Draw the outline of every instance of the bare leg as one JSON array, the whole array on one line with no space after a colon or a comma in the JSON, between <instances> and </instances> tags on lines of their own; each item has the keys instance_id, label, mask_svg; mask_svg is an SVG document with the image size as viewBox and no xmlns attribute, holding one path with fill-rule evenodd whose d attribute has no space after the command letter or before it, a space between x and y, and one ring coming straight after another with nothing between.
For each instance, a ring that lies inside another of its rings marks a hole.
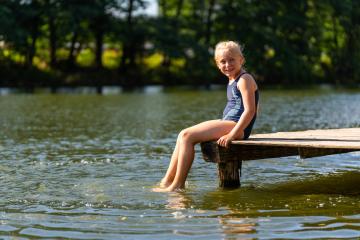
<instances>
[{"instance_id":1,"label":"bare leg","mask_svg":"<svg viewBox=\"0 0 360 240\"><path fill-rule=\"evenodd\" d=\"M184 188L186 178L191 167L194 157L194 148L195 144L205 141L215 140L226 134L230 132L232 128L237 124L231 121L215 120L210 120L191 127L184 130L180 132L177 142L168 171L163 180L166 180L168 186L163 189L153 189L156 191L173 191L180 188ZM169 185L170 181L172 183Z\"/></svg>"},{"instance_id":2,"label":"bare leg","mask_svg":"<svg viewBox=\"0 0 360 240\"><path fill-rule=\"evenodd\" d=\"M185 133L181 142L181 151L179 151L179 156L180 161L178 161L175 178L174 179L171 185L169 186L171 191L177 188L184 188L185 186L185 182L189 171L192 165L194 158L195 151L194 150L195 143L186 138L188 138Z\"/></svg>"},{"instance_id":3,"label":"bare leg","mask_svg":"<svg viewBox=\"0 0 360 240\"><path fill-rule=\"evenodd\" d=\"M170 163L166 173L164 177L161 181L160 183L160 187L168 187L172 182L176 174L177 164L178 160L179 146L180 142L179 144L180 134L177 139L176 145L172 155Z\"/></svg>"}]
</instances>

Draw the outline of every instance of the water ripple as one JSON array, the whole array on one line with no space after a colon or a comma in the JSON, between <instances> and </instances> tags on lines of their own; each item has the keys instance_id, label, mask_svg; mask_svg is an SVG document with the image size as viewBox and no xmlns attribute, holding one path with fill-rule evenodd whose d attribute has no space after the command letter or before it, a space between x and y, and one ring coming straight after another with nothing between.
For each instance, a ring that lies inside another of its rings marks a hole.
<instances>
[{"instance_id":1,"label":"water ripple","mask_svg":"<svg viewBox=\"0 0 360 240\"><path fill-rule=\"evenodd\" d=\"M29 95L12 95L0 96L0 126L2 130L0 137L0 239L57 238L82 239L171 239L189 238L195 239L269 239L360 238L359 152L303 160L295 156L244 162L242 170L242 188L234 190L222 190L218 188L216 165L207 163L202 160L200 149L196 146L196 157L186 185L187 189L180 193L159 194L151 191L165 173L179 131L188 126L205 120L218 118L224 105L225 96L223 91L202 92L182 91L150 94L137 93L107 96ZM355 91L280 91L270 90L261 92L261 108L259 117L254 129L255 133L321 128L360 127L360 94Z\"/></svg>"}]
</instances>

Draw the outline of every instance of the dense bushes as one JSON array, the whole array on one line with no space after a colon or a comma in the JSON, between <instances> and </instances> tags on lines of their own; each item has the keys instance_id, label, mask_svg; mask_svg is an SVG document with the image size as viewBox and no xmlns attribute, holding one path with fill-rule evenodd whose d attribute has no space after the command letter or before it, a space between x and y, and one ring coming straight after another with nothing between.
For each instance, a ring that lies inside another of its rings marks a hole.
<instances>
[{"instance_id":1,"label":"dense bushes","mask_svg":"<svg viewBox=\"0 0 360 240\"><path fill-rule=\"evenodd\" d=\"M283 0L266 1L254 0L203 0L199 1L181 0L158 0L159 12L152 15L144 12L149 6L146 0L100 0L78 1L54 0L4 0L0 5L0 83L4 86L84 85L122 85L131 87L146 84L207 84L221 81L212 59L213 46L220 40L231 39L239 41L245 46L246 64L247 69L255 74L262 84L274 84L291 85L325 83L338 84L358 84L360 80L360 24L360 2L353 0L328 0L324 1L308 0L287 1Z\"/></svg>"}]
</instances>

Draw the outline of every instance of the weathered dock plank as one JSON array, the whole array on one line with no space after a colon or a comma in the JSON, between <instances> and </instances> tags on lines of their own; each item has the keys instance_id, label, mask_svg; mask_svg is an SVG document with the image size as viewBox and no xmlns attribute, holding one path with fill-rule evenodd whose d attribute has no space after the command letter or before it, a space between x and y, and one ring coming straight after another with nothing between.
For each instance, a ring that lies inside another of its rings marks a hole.
<instances>
[{"instance_id":1,"label":"weathered dock plank","mask_svg":"<svg viewBox=\"0 0 360 240\"><path fill-rule=\"evenodd\" d=\"M307 131L285 132L252 135L248 140L233 141L229 148L224 148L217 145L215 141L201 143L201 147L203 155L205 161L217 163L221 187L236 187L240 186L240 177L242 161L289 156L298 155L302 158L306 158L336 154L356 151L360 151L360 128L344 128L342 129L308 130Z\"/></svg>"},{"instance_id":2,"label":"weathered dock plank","mask_svg":"<svg viewBox=\"0 0 360 240\"><path fill-rule=\"evenodd\" d=\"M295 132L283 132L264 134L260 134L252 135L251 138L245 141L234 141L233 144L250 145L280 146L285 146L325 148L347 149L351 148L360 150L360 128L344 128L342 129L336 129L314 130L301 131Z\"/></svg>"}]
</instances>

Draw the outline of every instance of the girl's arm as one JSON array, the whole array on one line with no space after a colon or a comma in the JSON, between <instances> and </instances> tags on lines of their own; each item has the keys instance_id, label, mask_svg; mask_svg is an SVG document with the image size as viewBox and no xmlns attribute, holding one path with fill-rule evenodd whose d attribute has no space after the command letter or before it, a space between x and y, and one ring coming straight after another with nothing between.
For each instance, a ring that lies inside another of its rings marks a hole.
<instances>
[{"instance_id":1,"label":"girl's arm","mask_svg":"<svg viewBox=\"0 0 360 240\"><path fill-rule=\"evenodd\" d=\"M227 134L223 136L217 141L220 146L226 147L230 144L232 140L239 139L243 138L244 133L244 129L248 126L256 112L256 107L255 96L256 86L255 81L250 75L246 74L241 77L237 84L238 89L241 93L243 102L244 110L239 120L233 129Z\"/></svg>"}]
</instances>

